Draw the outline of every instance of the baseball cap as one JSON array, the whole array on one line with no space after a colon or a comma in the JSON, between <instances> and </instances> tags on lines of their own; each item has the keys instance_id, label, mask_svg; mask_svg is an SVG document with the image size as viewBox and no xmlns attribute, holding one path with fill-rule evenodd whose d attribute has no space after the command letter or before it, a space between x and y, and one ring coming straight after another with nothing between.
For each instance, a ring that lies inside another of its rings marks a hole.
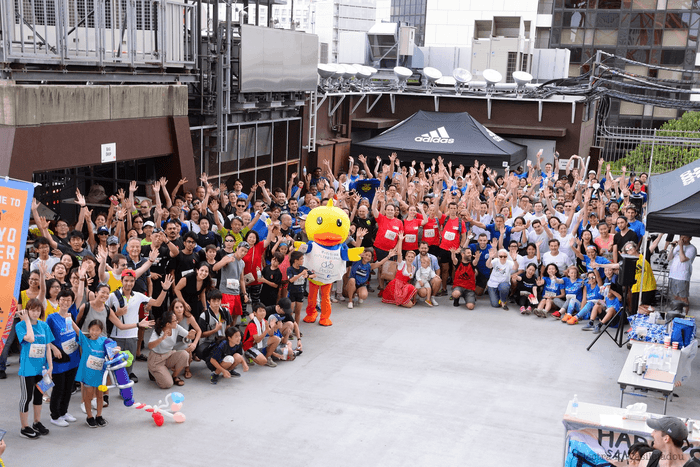
<instances>
[{"instance_id":1,"label":"baseball cap","mask_svg":"<svg viewBox=\"0 0 700 467\"><path fill-rule=\"evenodd\" d=\"M598 173L594 170L590 170L588 173L589 175L592 174L596 174Z\"/></svg>"},{"instance_id":2,"label":"baseball cap","mask_svg":"<svg viewBox=\"0 0 700 467\"><path fill-rule=\"evenodd\" d=\"M291 301L288 297L283 297L278 301L277 305L281 307L283 310L285 314L291 314L292 312L292 306Z\"/></svg>"},{"instance_id":3,"label":"baseball cap","mask_svg":"<svg viewBox=\"0 0 700 467\"><path fill-rule=\"evenodd\" d=\"M114 236L110 236L107 240L107 245L114 245L114 244L118 245L119 243L118 237Z\"/></svg>"},{"instance_id":4,"label":"baseball cap","mask_svg":"<svg viewBox=\"0 0 700 467\"><path fill-rule=\"evenodd\" d=\"M146 221L143 226L144 227L155 227L155 224L151 221Z\"/></svg>"},{"instance_id":5,"label":"baseball cap","mask_svg":"<svg viewBox=\"0 0 700 467\"><path fill-rule=\"evenodd\" d=\"M109 235L109 230L108 228L103 226L104 227L99 227L97 230L97 235L104 234L105 234Z\"/></svg>"},{"instance_id":6,"label":"baseball cap","mask_svg":"<svg viewBox=\"0 0 700 467\"><path fill-rule=\"evenodd\" d=\"M136 272L132 269L124 269L121 274L122 279L125 277L130 276L134 278L134 279L136 278L135 273Z\"/></svg>"},{"instance_id":7,"label":"baseball cap","mask_svg":"<svg viewBox=\"0 0 700 467\"><path fill-rule=\"evenodd\" d=\"M647 419L646 423L651 428L659 431L677 441L683 441L687 439L688 433L686 425L678 418L669 416L656 419L654 418Z\"/></svg>"}]
</instances>

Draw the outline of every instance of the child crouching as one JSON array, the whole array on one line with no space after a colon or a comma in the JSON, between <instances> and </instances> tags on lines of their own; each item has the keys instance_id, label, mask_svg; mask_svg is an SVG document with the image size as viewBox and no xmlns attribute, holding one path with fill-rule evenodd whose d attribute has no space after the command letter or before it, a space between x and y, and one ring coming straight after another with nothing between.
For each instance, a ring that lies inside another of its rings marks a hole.
<instances>
[{"instance_id":1,"label":"child crouching","mask_svg":"<svg viewBox=\"0 0 700 467\"><path fill-rule=\"evenodd\" d=\"M243 351L241 343L241 332L235 327L228 327L225 332L225 340L216 345L212 351L209 358L206 362L207 367L211 370L211 384L217 384L220 377L229 378L232 376L237 377L242 376L234 370L237 365L242 365L243 371L247 372L249 368L243 357Z\"/></svg>"}]
</instances>

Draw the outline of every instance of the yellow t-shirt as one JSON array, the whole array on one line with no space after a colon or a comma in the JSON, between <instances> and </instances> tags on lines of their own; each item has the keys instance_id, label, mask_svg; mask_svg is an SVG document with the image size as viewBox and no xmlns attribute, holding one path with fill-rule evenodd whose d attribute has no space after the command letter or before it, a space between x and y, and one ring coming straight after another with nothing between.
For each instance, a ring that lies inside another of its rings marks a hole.
<instances>
[{"instance_id":1,"label":"yellow t-shirt","mask_svg":"<svg viewBox=\"0 0 700 467\"><path fill-rule=\"evenodd\" d=\"M45 322L49 315L55 313L59 311L59 309L58 302L55 307L51 303L47 298L46 301L46 306L45 310L44 319L41 320Z\"/></svg>"},{"instance_id":2,"label":"yellow t-shirt","mask_svg":"<svg viewBox=\"0 0 700 467\"><path fill-rule=\"evenodd\" d=\"M640 255L636 263L635 283L632 288L632 293L639 293L639 285L641 281L642 269L642 265L644 261L644 278L642 287L642 291L645 292L656 290L657 286L650 263Z\"/></svg>"},{"instance_id":3,"label":"yellow t-shirt","mask_svg":"<svg viewBox=\"0 0 700 467\"><path fill-rule=\"evenodd\" d=\"M118 288L122 287L122 281L116 278L113 273L112 271L108 271L108 279L107 284L109 285L110 289L110 293L111 293L115 292Z\"/></svg>"}]
</instances>

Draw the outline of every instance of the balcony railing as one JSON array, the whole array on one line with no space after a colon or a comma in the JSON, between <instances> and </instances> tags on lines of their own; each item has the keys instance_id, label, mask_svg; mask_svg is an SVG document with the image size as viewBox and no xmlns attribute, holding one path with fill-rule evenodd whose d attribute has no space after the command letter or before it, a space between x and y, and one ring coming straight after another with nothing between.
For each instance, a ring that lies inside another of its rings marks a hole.
<instances>
[{"instance_id":1,"label":"balcony railing","mask_svg":"<svg viewBox=\"0 0 700 467\"><path fill-rule=\"evenodd\" d=\"M196 5L183 3L176 0L0 0L2 62L10 62L92 66L114 66L118 65L168 67L194 67L196 60L196 43L198 32L196 17Z\"/></svg>"}]
</instances>

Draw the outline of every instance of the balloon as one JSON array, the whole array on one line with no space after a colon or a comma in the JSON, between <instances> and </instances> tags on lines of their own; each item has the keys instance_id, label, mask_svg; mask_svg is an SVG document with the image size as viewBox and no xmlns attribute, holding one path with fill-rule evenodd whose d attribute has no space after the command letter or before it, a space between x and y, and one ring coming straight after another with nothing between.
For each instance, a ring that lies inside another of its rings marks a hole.
<instances>
[{"instance_id":1,"label":"balloon","mask_svg":"<svg viewBox=\"0 0 700 467\"><path fill-rule=\"evenodd\" d=\"M182 393L176 392L174 392L170 394L172 399L174 403L180 403L184 402L184 396Z\"/></svg>"},{"instance_id":2,"label":"balloon","mask_svg":"<svg viewBox=\"0 0 700 467\"><path fill-rule=\"evenodd\" d=\"M178 412L173 415L173 417L175 422L180 423L186 422L185 421L186 419L185 415L180 412Z\"/></svg>"},{"instance_id":3,"label":"balloon","mask_svg":"<svg viewBox=\"0 0 700 467\"><path fill-rule=\"evenodd\" d=\"M164 418L162 414L158 413L153 413L153 419L157 426L162 426L164 422Z\"/></svg>"},{"instance_id":4,"label":"balloon","mask_svg":"<svg viewBox=\"0 0 700 467\"><path fill-rule=\"evenodd\" d=\"M180 410L182 406L182 403L174 403L172 404L171 405L171 411L176 412Z\"/></svg>"}]
</instances>

